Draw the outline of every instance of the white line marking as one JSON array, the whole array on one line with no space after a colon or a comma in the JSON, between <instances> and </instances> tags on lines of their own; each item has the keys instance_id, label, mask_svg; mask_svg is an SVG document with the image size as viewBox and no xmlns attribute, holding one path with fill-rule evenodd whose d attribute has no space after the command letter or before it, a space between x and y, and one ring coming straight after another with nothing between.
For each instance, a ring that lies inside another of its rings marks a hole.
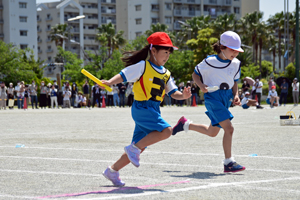
<instances>
[{"instance_id":1,"label":"white line marking","mask_svg":"<svg viewBox=\"0 0 300 200\"><path fill-rule=\"evenodd\" d=\"M61 158L53 158L47 157L49 158L43 157L31 157L13 156L0 156L0 158L4 158L21 159L25 159L44 160L54 160L63 161L86 162L92 162L107 163L111 163L115 161L109 160L97 160L85 159L81 159ZM217 166L211 166L205 165L207 166L201 165L184 164L170 163L162 163L144 162L140 162L141 164L150 165L170 166L174 166L191 167L196 167L207 168L218 169L221 167ZM285 173L289 173L300 174L300 171L286 171L282 170L264 169L260 169L254 168L256 169L247 168L247 170L254 171L263 171L270 172Z\"/></svg>"},{"instance_id":2,"label":"white line marking","mask_svg":"<svg viewBox=\"0 0 300 200\"><path fill-rule=\"evenodd\" d=\"M272 191L286 193L300 193L300 190L296 190L284 189L273 188L267 187L261 187L247 186L243 186L243 189L247 189L252 190L252 189L257 190L268 191ZM241 185L237 187L242 187L242 185Z\"/></svg>"},{"instance_id":3,"label":"white line marking","mask_svg":"<svg viewBox=\"0 0 300 200\"><path fill-rule=\"evenodd\" d=\"M55 150L61 150L80 151L90 151L109 152L123 152L121 149L119 150L98 149L85 149L67 148L57 148L39 147L26 147L26 146L23 148L28 149L36 149ZM146 154L146 153L163 154L182 155L205 156L223 156L223 154L204 153L200 153L178 152L164 152L147 150L143 153ZM300 158L298 157L283 157L265 156L259 156L259 155L255 157L252 158L261 158L278 159L283 160L281 159L294 160L300 160ZM0 146L0 148L15 148L15 146ZM249 155L234 155L234 157L249 157Z\"/></svg>"},{"instance_id":4,"label":"white line marking","mask_svg":"<svg viewBox=\"0 0 300 200\"><path fill-rule=\"evenodd\" d=\"M85 200L97 200L112 199L116 199L127 198L144 196L155 195L170 192L170 193L175 192L183 192L195 190L207 189L221 187L234 186L238 186L248 184L266 183L275 182L285 181L296 180L300 180L300 177L290 177L292 178L274 179L269 180L249 181L242 182L222 183L213 183L206 185L197 186L185 188L175 189L160 191L151 192L147 192L136 194L129 194L114 196L107 197L91 198L85 198ZM67 200L71 200L76 198L70 198Z\"/></svg>"},{"instance_id":5,"label":"white line marking","mask_svg":"<svg viewBox=\"0 0 300 200\"><path fill-rule=\"evenodd\" d=\"M36 199L36 197L22 196L8 195L4 194L0 194L0 197L14 198L27 199Z\"/></svg>"}]
</instances>

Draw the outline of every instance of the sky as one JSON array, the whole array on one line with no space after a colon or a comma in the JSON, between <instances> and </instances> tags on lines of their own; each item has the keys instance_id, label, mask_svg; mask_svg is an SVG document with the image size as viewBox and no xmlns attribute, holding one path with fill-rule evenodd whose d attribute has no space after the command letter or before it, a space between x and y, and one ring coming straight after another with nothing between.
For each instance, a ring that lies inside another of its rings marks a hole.
<instances>
[{"instance_id":1,"label":"sky","mask_svg":"<svg viewBox=\"0 0 300 200\"><path fill-rule=\"evenodd\" d=\"M285 1L288 2L289 6L289 12L293 12L294 11L296 6L295 4L296 0L260 0L260 11L264 12L263 22L264 21L266 21L269 17L269 16L273 15L278 12L284 11L284 3ZM56 1L61 1L59 0L36 0L37 3L51 2ZM247 0L249 1L251 0Z\"/></svg>"}]
</instances>

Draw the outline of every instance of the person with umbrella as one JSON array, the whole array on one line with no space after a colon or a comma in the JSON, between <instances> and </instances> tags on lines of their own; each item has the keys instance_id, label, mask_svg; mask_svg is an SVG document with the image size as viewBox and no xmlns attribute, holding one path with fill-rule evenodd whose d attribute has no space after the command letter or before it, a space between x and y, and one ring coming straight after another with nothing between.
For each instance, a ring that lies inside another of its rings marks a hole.
<instances>
[{"instance_id":1,"label":"person with umbrella","mask_svg":"<svg viewBox=\"0 0 300 200\"><path fill-rule=\"evenodd\" d=\"M279 107L280 106L282 105L283 98L284 100L284 106L286 105L288 92L288 87L289 87L288 83L287 83L285 78L283 78L283 81L281 85L280 84L281 91L279 103Z\"/></svg>"},{"instance_id":2,"label":"person with umbrella","mask_svg":"<svg viewBox=\"0 0 300 200\"><path fill-rule=\"evenodd\" d=\"M294 106L298 106L299 100L299 83L297 79L298 78L294 78L292 85L293 97Z\"/></svg>"}]
</instances>

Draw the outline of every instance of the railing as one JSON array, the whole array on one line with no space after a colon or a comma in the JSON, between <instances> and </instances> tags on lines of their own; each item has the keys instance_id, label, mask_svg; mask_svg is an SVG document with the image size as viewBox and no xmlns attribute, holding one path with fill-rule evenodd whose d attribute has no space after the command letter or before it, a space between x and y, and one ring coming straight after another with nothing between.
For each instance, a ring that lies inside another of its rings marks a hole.
<instances>
[{"instance_id":1,"label":"railing","mask_svg":"<svg viewBox=\"0 0 300 200\"><path fill-rule=\"evenodd\" d=\"M51 15L50 17L46 17L45 20L47 21L51 21L52 19Z\"/></svg>"}]
</instances>

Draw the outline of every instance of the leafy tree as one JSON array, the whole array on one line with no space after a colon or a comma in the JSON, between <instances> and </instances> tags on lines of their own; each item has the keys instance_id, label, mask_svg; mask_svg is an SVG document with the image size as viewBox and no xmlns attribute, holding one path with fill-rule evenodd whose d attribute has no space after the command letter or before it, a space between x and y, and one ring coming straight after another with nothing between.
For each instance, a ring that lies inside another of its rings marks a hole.
<instances>
[{"instance_id":1,"label":"leafy tree","mask_svg":"<svg viewBox=\"0 0 300 200\"><path fill-rule=\"evenodd\" d=\"M241 65L244 67L245 67L249 66L252 62L252 54L250 50L245 48L243 53L239 53L239 56L238 54L237 59L239 59L241 61Z\"/></svg>"},{"instance_id":2,"label":"leafy tree","mask_svg":"<svg viewBox=\"0 0 300 200\"><path fill-rule=\"evenodd\" d=\"M212 37L213 31L214 30L210 28L206 28L199 31L196 39L192 39L187 41L187 44L192 51L193 49L194 55L194 63L198 63L208 56L214 53L212 46L212 45L218 41L218 39L214 37Z\"/></svg>"},{"instance_id":3,"label":"leafy tree","mask_svg":"<svg viewBox=\"0 0 300 200\"><path fill-rule=\"evenodd\" d=\"M271 73L272 75L273 70L273 66L271 62L263 60L261 66L261 71L262 69L261 76L265 78L266 78L270 76Z\"/></svg>"},{"instance_id":4,"label":"leafy tree","mask_svg":"<svg viewBox=\"0 0 300 200\"><path fill-rule=\"evenodd\" d=\"M246 67L245 66L241 67L241 79L246 78L244 77L248 77L255 78L260 76L259 66L255 66L253 62L252 64L251 64Z\"/></svg>"},{"instance_id":5,"label":"leafy tree","mask_svg":"<svg viewBox=\"0 0 300 200\"><path fill-rule=\"evenodd\" d=\"M61 46L62 48L64 41L64 39L67 39L69 37L68 28L72 28L67 26L69 25L67 24L56 24L56 25L51 27L50 38L51 36L51 41L55 41L55 45L57 46ZM71 37L71 34L70 35Z\"/></svg>"},{"instance_id":6,"label":"leafy tree","mask_svg":"<svg viewBox=\"0 0 300 200\"><path fill-rule=\"evenodd\" d=\"M117 74L124 68L124 64L121 59L122 55L120 51L116 50L112 53L111 59L110 57L104 64L104 68L103 69L98 71L97 74L98 77L101 77L101 79L109 79L113 77L113 76Z\"/></svg>"}]
</instances>

